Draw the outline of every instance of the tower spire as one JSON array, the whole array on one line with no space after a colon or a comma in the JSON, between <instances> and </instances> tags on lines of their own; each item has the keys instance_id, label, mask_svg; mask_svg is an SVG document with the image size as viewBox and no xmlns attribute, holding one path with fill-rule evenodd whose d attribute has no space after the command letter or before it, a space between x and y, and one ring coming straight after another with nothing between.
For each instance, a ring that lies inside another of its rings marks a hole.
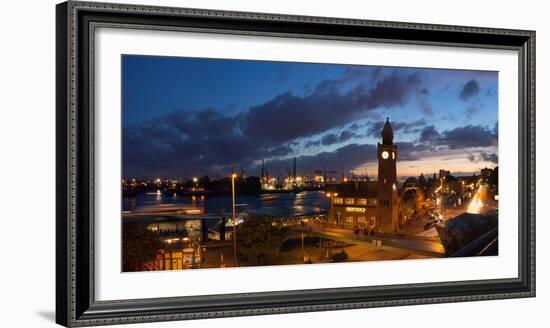
<instances>
[{"instance_id":1,"label":"tower spire","mask_svg":"<svg viewBox=\"0 0 550 328\"><path fill-rule=\"evenodd\" d=\"M381 136L382 136L383 144L389 145L393 144L393 130L389 121L389 117L387 117L387 119L383 128Z\"/></svg>"},{"instance_id":2,"label":"tower spire","mask_svg":"<svg viewBox=\"0 0 550 328\"><path fill-rule=\"evenodd\" d=\"M262 182L263 182L265 175L265 161L266 160L262 159L261 170L261 176Z\"/></svg>"},{"instance_id":3,"label":"tower spire","mask_svg":"<svg viewBox=\"0 0 550 328\"><path fill-rule=\"evenodd\" d=\"M296 157L293 157L293 178L295 182L296 179Z\"/></svg>"}]
</instances>

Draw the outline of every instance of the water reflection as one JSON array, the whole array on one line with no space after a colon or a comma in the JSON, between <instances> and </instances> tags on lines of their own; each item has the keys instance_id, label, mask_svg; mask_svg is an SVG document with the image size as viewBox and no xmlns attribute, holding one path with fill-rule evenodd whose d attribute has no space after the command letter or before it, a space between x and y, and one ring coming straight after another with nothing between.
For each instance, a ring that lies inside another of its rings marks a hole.
<instances>
[{"instance_id":1,"label":"water reflection","mask_svg":"<svg viewBox=\"0 0 550 328\"><path fill-rule=\"evenodd\" d=\"M263 194L255 196L237 196L236 200L238 213L258 214L264 214L276 216L304 215L309 214L317 214L327 211L330 205L328 199L319 191L310 191L297 194L292 193L272 194ZM204 213L213 215L226 214L231 212L231 197L227 196L192 196L164 195L161 193L146 193L131 197L127 197L123 198L123 211L132 211L147 207L147 208L164 207L167 205L195 207L204 209Z\"/></svg>"}]
</instances>

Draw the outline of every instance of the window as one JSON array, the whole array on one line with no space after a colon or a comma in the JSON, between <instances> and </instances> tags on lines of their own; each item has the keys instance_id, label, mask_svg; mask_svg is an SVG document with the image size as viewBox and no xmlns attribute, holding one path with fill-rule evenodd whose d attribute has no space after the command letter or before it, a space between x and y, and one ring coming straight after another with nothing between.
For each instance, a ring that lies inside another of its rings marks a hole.
<instances>
[{"instance_id":1,"label":"window","mask_svg":"<svg viewBox=\"0 0 550 328\"><path fill-rule=\"evenodd\" d=\"M364 224L366 223L366 217L364 216L359 216L358 218L358 222Z\"/></svg>"},{"instance_id":2,"label":"window","mask_svg":"<svg viewBox=\"0 0 550 328\"><path fill-rule=\"evenodd\" d=\"M367 205L367 199L365 198L359 198L358 201L358 205Z\"/></svg>"},{"instance_id":3,"label":"window","mask_svg":"<svg viewBox=\"0 0 550 328\"><path fill-rule=\"evenodd\" d=\"M346 223L353 223L353 216L347 216L346 219Z\"/></svg>"},{"instance_id":4,"label":"window","mask_svg":"<svg viewBox=\"0 0 550 328\"><path fill-rule=\"evenodd\" d=\"M334 204L343 204L343 198L339 197L340 198L334 198Z\"/></svg>"},{"instance_id":5,"label":"window","mask_svg":"<svg viewBox=\"0 0 550 328\"><path fill-rule=\"evenodd\" d=\"M369 198L367 202L368 206L376 206L377 202L376 198Z\"/></svg>"},{"instance_id":6,"label":"window","mask_svg":"<svg viewBox=\"0 0 550 328\"><path fill-rule=\"evenodd\" d=\"M353 198L346 198L345 200L345 204L350 205L356 204L355 203L355 199Z\"/></svg>"}]
</instances>

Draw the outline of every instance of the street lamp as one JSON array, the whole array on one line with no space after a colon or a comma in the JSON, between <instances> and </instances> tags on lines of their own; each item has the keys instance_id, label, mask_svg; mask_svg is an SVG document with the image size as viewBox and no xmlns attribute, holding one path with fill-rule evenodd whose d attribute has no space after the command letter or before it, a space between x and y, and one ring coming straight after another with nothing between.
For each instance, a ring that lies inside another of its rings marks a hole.
<instances>
[{"instance_id":1,"label":"street lamp","mask_svg":"<svg viewBox=\"0 0 550 328\"><path fill-rule=\"evenodd\" d=\"M338 196L338 193L326 193L326 195L330 200L330 207L329 218L331 215L334 216L334 198ZM336 226L338 227L338 222L336 222Z\"/></svg>"},{"instance_id":2,"label":"street lamp","mask_svg":"<svg viewBox=\"0 0 550 328\"><path fill-rule=\"evenodd\" d=\"M440 211L442 215L445 211L445 195L446 189L445 176L443 176L441 180L441 196Z\"/></svg>"},{"instance_id":3,"label":"street lamp","mask_svg":"<svg viewBox=\"0 0 550 328\"><path fill-rule=\"evenodd\" d=\"M234 250L233 251L235 268L236 267L238 266L237 251L237 245L236 222L236 218L235 197L235 179L237 176L234 172L231 176L232 186L232 207L233 227L233 246Z\"/></svg>"}]
</instances>

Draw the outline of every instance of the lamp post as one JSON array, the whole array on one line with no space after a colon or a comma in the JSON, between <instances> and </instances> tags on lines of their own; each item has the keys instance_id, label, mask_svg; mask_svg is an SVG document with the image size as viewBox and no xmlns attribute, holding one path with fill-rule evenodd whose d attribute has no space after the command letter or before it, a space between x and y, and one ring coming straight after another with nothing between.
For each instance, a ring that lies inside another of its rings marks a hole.
<instances>
[{"instance_id":1,"label":"lamp post","mask_svg":"<svg viewBox=\"0 0 550 328\"><path fill-rule=\"evenodd\" d=\"M237 251L237 243L236 222L236 218L235 197L235 179L237 176L234 172L231 177L232 185L232 207L233 229L233 247L234 263L236 268L238 266Z\"/></svg>"},{"instance_id":2,"label":"lamp post","mask_svg":"<svg viewBox=\"0 0 550 328\"><path fill-rule=\"evenodd\" d=\"M331 215L334 219L336 224L336 227L338 227L338 223L335 217L334 212L334 197L337 197L338 195L338 193L326 193L327 197L329 197L330 201L330 212L329 218Z\"/></svg>"},{"instance_id":3,"label":"lamp post","mask_svg":"<svg viewBox=\"0 0 550 328\"><path fill-rule=\"evenodd\" d=\"M446 190L445 176L443 176L441 180L441 182L440 189L441 193L440 214L443 215L445 210L445 188Z\"/></svg>"}]
</instances>

